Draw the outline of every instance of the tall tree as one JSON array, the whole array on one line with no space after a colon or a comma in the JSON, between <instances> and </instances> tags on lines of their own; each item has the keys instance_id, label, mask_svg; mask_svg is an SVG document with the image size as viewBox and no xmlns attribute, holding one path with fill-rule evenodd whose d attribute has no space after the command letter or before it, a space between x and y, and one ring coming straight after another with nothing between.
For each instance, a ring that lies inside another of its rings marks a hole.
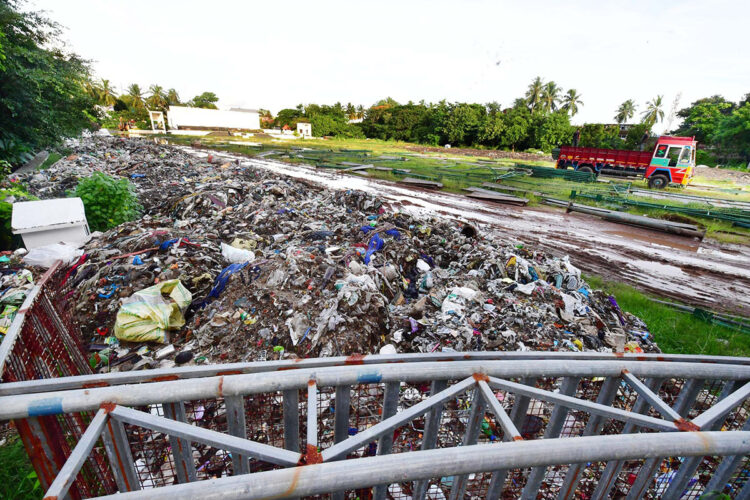
<instances>
[{"instance_id":1,"label":"tall tree","mask_svg":"<svg viewBox=\"0 0 750 500\"><path fill-rule=\"evenodd\" d=\"M164 110L168 105L167 95L162 87L153 83L149 88L149 95L146 100L146 104L152 109L159 110Z\"/></svg>"},{"instance_id":2,"label":"tall tree","mask_svg":"<svg viewBox=\"0 0 750 500\"><path fill-rule=\"evenodd\" d=\"M59 38L60 26L46 18L43 12L27 12L22 10L19 2L11 0L0 1L0 159L15 163L22 162L29 150L54 144L63 137L76 135L84 128L90 126L95 101L86 91L86 82L90 80L90 73L87 63L78 56L63 50L63 43Z\"/></svg>"},{"instance_id":3,"label":"tall tree","mask_svg":"<svg viewBox=\"0 0 750 500\"><path fill-rule=\"evenodd\" d=\"M180 98L178 93L174 88L170 88L167 92L167 96L166 96L168 104L171 105L180 105L181 103Z\"/></svg>"},{"instance_id":4,"label":"tall tree","mask_svg":"<svg viewBox=\"0 0 750 500\"><path fill-rule=\"evenodd\" d=\"M557 110L557 106L560 101L559 95L561 90L554 81L550 81L545 84L542 95L542 109L546 112L552 112Z\"/></svg>"},{"instance_id":5,"label":"tall tree","mask_svg":"<svg viewBox=\"0 0 750 500\"><path fill-rule=\"evenodd\" d=\"M569 113L571 117L576 115L579 110L579 107L584 105L581 99L581 95L577 93L576 89L569 89L563 98L563 104L562 109Z\"/></svg>"},{"instance_id":6,"label":"tall tree","mask_svg":"<svg viewBox=\"0 0 750 500\"><path fill-rule=\"evenodd\" d=\"M615 119L618 124L623 124L625 123L634 116L636 108L635 102L631 99L628 99L620 105L615 116Z\"/></svg>"},{"instance_id":7,"label":"tall tree","mask_svg":"<svg viewBox=\"0 0 750 500\"><path fill-rule=\"evenodd\" d=\"M652 127L656 122L661 122L664 118L664 112L662 108L663 104L663 95L659 95L646 104L646 110L642 114L642 122Z\"/></svg>"},{"instance_id":8,"label":"tall tree","mask_svg":"<svg viewBox=\"0 0 750 500\"><path fill-rule=\"evenodd\" d=\"M188 104L189 106L201 108L212 109L218 109L216 103L219 100L215 93L211 92L204 92L199 95L194 97Z\"/></svg>"},{"instance_id":9,"label":"tall tree","mask_svg":"<svg viewBox=\"0 0 750 500\"><path fill-rule=\"evenodd\" d=\"M362 106L361 104L357 106L356 111L356 117L359 119L363 119L365 114L365 111L363 105Z\"/></svg>"},{"instance_id":10,"label":"tall tree","mask_svg":"<svg viewBox=\"0 0 750 500\"><path fill-rule=\"evenodd\" d=\"M718 129L723 117L730 115L735 108L735 104L718 95L700 99L692 103L690 106L680 110L676 115L683 120L681 124L674 132L676 135L689 136L694 136L698 142L704 144L710 141Z\"/></svg>"},{"instance_id":11,"label":"tall tree","mask_svg":"<svg viewBox=\"0 0 750 500\"><path fill-rule=\"evenodd\" d=\"M538 75L532 82L529 86L525 96L527 104L532 111L536 110L542 100L542 96L544 91L544 84L542 79Z\"/></svg>"},{"instance_id":12,"label":"tall tree","mask_svg":"<svg viewBox=\"0 0 750 500\"><path fill-rule=\"evenodd\" d=\"M133 83L128 87L127 92L127 96L130 104L133 108L137 110L145 108L145 103L144 99L143 92L140 87L137 83Z\"/></svg>"},{"instance_id":13,"label":"tall tree","mask_svg":"<svg viewBox=\"0 0 750 500\"><path fill-rule=\"evenodd\" d=\"M348 119L352 120L356 118L356 110L354 106L350 101L346 106L346 112Z\"/></svg>"},{"instance_id":14,"label":"tall tree","mask_svg":"<svg viewBox=\"0 0 750 500\"><path fill-rule=\"evenodd\" d=\"M115 94L115 89L110 85L110 81L106 79L102 79L99 85L99 89L98 102L106 106L114 106L117 101L117 98Z\"/></svg>"}]
</instances>

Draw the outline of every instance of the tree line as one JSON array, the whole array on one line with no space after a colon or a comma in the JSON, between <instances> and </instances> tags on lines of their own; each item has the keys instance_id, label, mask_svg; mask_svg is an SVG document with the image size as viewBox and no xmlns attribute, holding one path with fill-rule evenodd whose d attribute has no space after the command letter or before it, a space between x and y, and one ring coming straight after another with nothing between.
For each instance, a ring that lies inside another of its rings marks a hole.
<instances>
[{"instance_id":1,"label":"tree line","mask_svg":"<svg viewBox=\"0 0 750 500\"><path fill-rule=\"evenodd\" d=\"M368 107L350 103L329 105L309 104L281 110L275 118L267 110L260 110L264 126L293 127L300 121L312 122L314 135L406 141L430 145L446 145L517 150L541 150L547 152L558 145L571 143L575 134L582 146L624 148L641 146L655 124L664 121L663 96L658 96L645 104L641 113L632 98L624 101L615 111L613 124L586 124L577 128L570 123L585 103L576 89L564 90L555 82L536 77L524 93L505 108L495 101L486 104L440 101L436 103L414 102L400 103L391 98L385 98ZM82 129L98 126L117 127L119 120L135 120L140 127L149 128L147 109L166 110L172 104L216 109L218 98L213 92L204 92L184 102L176 89L154 84L145 90L137 84L131 84L120 94L107 79L94 79L87 61L61 48L60 27L41 13L20 11L21 0L3 0L0 4L0 169L23 163L34 150L56 144L61 138L77 135ZM750 161L750 98L750 94L736 103L717 95L697 100L676 114L684 121L672 134L695 136L703 150L700 162L740 163ZM623 140L620 125L630 124L627 135Z\"/></svg>"}]
</instances>

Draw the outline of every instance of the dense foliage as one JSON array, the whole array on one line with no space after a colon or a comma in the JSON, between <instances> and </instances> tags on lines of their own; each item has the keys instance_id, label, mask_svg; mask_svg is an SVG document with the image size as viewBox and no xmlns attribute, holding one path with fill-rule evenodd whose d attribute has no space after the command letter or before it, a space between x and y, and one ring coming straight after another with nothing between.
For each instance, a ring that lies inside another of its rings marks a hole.
<instances>
[{"instance_id":1,"label":"dense foliage","mask_svg":"<svg viewBox=\"0 0 750 500\"><path fill-rule=\"evenodd\" d=\"M89 74L87 63L74 54L64 52L59 46L60 27L39 13L21 12L19 2L12 0L2 0L0 4L0 160L5 160L15 165L27 160L32 150L54 144L63 137L76 135L83 129L92 125L94 114L93 101L85 91L84 86Z\"/></svg>"},{"instance_id":2,"label":"dense foliage","mask_svg":"<svg viewBox=\"0 0 750 500\"><path fill-rule=\"evenodd\" d=\"M695 136L704 152L697 161L710 165L717 163L732 164L743 166L750 160L750 94L747 94L743 100L738 103L731 102L719 95L712 96L695 101L690 106L680 110L677 114L683 121L680 127L672 132L678 135Z\"/></svg>"},{"instance_id":3,"label":"dense foliage","mask_svg":"<svg viewBox=\"0 0 750 500\"><path fill-rule=\"evenodd\" d=\"M75 196L80 197L83 201L88 224L94 231L104 231L125 222L137 218L141 210L134 187L129 180L123 178L117 179L100 172L96 172L91 177L81 180L75 190Z\"/></svg>"}]
</instances>

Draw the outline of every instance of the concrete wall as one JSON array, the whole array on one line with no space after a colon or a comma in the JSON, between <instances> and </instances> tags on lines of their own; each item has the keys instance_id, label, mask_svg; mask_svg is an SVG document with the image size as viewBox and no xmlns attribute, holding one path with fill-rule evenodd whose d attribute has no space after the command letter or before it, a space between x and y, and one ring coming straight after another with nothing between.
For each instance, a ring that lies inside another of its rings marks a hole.
<instances>
[{"instance_id":1,"label":"concrete wall","mask_svg":"<svg viewBox=\"0 0 750 500\"><path fill-rule=\"evenodd\" d=\"M178 129L182 127L199 128L206 128L241 129L256 130L260 129L260 113L250 112L228 111L176 106L171 106L167 112L169 125L173 129Z\"/></svg>"}]
</instances>

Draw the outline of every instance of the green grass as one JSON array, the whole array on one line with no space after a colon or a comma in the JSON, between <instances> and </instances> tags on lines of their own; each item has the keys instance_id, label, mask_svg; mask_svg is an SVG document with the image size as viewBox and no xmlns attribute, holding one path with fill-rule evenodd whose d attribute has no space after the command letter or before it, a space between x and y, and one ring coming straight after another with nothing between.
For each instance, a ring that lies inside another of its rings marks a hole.
<instances>
[{"instance_id":1,"label":"green grass","mask_svg":"<svg viewBox=\"0 0 750 500\"><path fill-rule=\"evenodd\" d=\"M22 442L18 435L14 433L8 437L8 441L0 447L0 499L37 500L42 498L44 492L39 485L34 471L29 460Z\"/></svg>"},{"instance_id":2,"label":"green grass","mask_svg":"<svg viewBox=\"0 0 750 500\"><path fill-rule=\"evenodd\" d=\"M652 301L650 296L639 291L629 285L607 281L597 276L584 276L585 280L592 288L601 289L614 296L622 309L639 317L645 321L656 342L664 353L704 355L739 356L750 356L750 334L745 333L722 326L713 324L692 315Z\"/></svg>"},{"instance_id":3,"label":"green grass","mask_svg":"<svg viewBox=\"0 0 750 500\"><path fill-rule=\"evenodd\" d=\"M48 157L38 168L42 170L48 168L63 157L62 155L56 152L51 152Z\"/></svg>"}]
</instances>

